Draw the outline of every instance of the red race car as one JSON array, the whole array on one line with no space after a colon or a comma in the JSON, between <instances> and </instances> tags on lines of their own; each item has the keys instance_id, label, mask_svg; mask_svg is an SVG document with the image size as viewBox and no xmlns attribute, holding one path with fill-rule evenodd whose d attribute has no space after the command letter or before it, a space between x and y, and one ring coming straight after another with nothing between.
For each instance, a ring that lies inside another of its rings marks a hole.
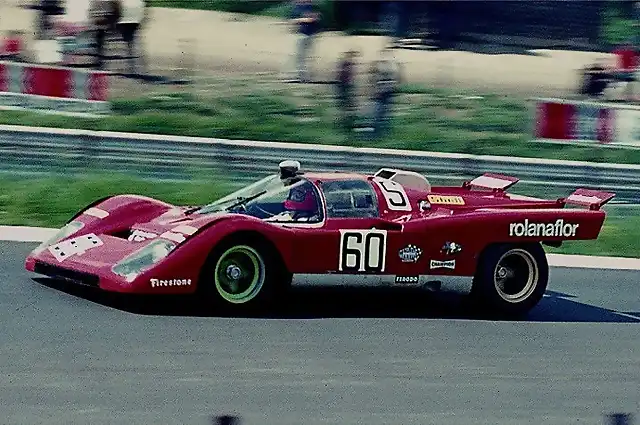
<instances>
[{"instance_id":1,"label":"red race car","mask_svg":"<svg viewBox=\"0 0 640 425\"><path fill-rule=\"evenodd\" d=\"M545 200L506 193L518 178L488 173L456 187L432 187L424 176L407 170L381 169L374 175L342 173L303 173L297 161L283 161L276 173L202 207L180 207L143 196L119 195L99 200L76 214L52 239L40 245L26 258L26 270L114 292L144 294L199 294L217 307L234 311L275 306L290 285L294 274L325 274L392 275L398 285L416 285L445 276L473 277L471 296L492 312L521 314L536 306L547 288L549 269L542 245L558 246L565 240L597 239L606 215L601 209L615 194L579 188L567 198Z\"/></svg>"}]
</instances>

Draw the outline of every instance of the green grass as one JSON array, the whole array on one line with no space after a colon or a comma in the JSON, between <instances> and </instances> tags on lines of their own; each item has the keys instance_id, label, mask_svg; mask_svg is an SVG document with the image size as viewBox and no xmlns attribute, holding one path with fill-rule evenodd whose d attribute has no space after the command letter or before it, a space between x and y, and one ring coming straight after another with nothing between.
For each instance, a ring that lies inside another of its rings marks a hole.
<instances>
[{"instance_id":1,"label":"green grass","mask_svg":"<svg viewBox=\"0 0 640 425\"><path fill-rule=\"evenodd\" d=\"M264 16L285 19L289 18L293 7L291 1L285 0L177 0L150 0L150 6L154 7L177 8L184 9L203 10ZM332 29L335 23L335 19L333 15L333 9L332 0L324 0L316 3L323 16L323 23L327 29Z\"/></svg>"},{"instance_id":2,"label":"green grass","mask_svg":"<svg viewBox=\"0 0 640 425\"><path fill-rule=\"evenodd\" d=\"M7 225L19 225L45 227L60 227L79 209L102 197L115 194L138 194L152 197L180 205L205 204L230 192L229 187L202 180L194 180L184 183L145 180L126 175L111 173L77 177L58 176L54 177L15 177L0 175L0 223Z\"/></svg>"},{"instance_id":3,"label":"green grass","mask_svg":"<svg viewBox=\"0 0 640 425\"><path fill-rule=\"evenodd\" d=\"M185 91L167 96L147 96L142 98L113 100L114 115L103 119L70 119L66 117L26 112L0 111L0 123L22 125L165 134L192 136L358 146L465 153L640 164L640 150L584 145L566 145L532 142L530 134L531 111L527 101L488 94L480 99L468 99L450 96L448 92L429 90L416 86L406 86L395 102L391 133L378 140L369 140L360 134L344 134L336 124L337 111L330 85L312 85L298 86L265 80L259 81L231 81L227 79L211 82L198 92ZM368 109L364 104L360 115L366 119Z\"/></svg>"},{"instance_id":4,"label":"green grass","mask_svg":"<svg viewBox=\"0 0 640 425\"><path fill-rule=\"evenodd\" d=\"M253 0L249 1L245 0L151 0L148 4L152 7L162 7L186 9L207 10L236 13L257 14L262 14L267 10L279 7L288 2L281 0Z\"/></svg>"},{"instance_id":5,"label":"green grass","mask_svg":"<svg viewBox=\"0 0 640 425\"><path fill-rule=\"evenodd\" d=\"M204 10L262 16L281 19L289 19L294 6L290 0L150 0L149 5L153 7L176 8L198 10ZM351 34L369 35L375 33L372 31L366 31L368 28L342 28L336 20L334 5L334 0L315 0L314 2L317 9L322 15L321 24L324 30L346 30Z\"/></svg>"},{"instance_id":6,"label":"green grass","mask_svg":"<svg viewBox=\"0 0 640 425\"><path fill-rule=\"evenodd\" d=\"M196 179L185 182L165 182L144 180L126 175L96 175L77 177L12 177L0 176L0 224L51 227L60 227L79 209L104 196L116 194L130 193L146 195L179 205L200 205L210 202L232 190L229 186L202 179ZM640 218L637 209L612 206L607 207L609 214L599 239L592 241L581 241L571 242L560 248L545 248L549 252L571 254L583 254L617 256L640 257L640 246L637 242L640 237Z\"/></svg>"},{"instance_id":7,"label":"green grass","mask_svg":"<svg viewBox=\"0 0 640 425\"><path fill-rule=\"evenodd\" d=\"M560 248L545 247L546 251L551 253L605 256L610 256L640 258L640 245L638 242L640 235L640 216L636 215L630 216L613 214L608 216L598 239L597 240L575 241L567 242Z\"/></svg>"}]
</instances>

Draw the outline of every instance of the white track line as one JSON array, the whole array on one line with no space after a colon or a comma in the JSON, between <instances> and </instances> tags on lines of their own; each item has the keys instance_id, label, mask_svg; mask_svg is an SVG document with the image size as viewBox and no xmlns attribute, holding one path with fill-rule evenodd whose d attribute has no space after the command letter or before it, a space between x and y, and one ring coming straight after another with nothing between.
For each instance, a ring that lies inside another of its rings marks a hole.
<instances>
[{"instance_id":1,"label":"white track line","mask_svg":"<svg viewBox=\"0 0 640 425\"><path fill-rule=\"evenodd\" d=\"M547 254L548 261L550 266L557 267L585 268L600 269L640 270L640 258L634 258L611 257L595 256L573 255L557 254Z\"/></svg>"},{"instance_id":2,"label":"white track line","mask_svg":"<svg viewBox=\"0 0 640 425\"><path fill-rule=\"evenodd\" d=\"M45 228L21 226L0 226L0 241L27 242L42 242L50 238L58 229Z\"/></svg>"},{"instance_id":3,"label":"white track line","mask_svg":"<svg viewBox=\"0 0 640 425\"><path fill-rule=\"evenodd\" d=\"M640 258L634 258L607 257L595 256L572 255L552 254L547 254L548 261L550 266L555 267L583 268L602 269L635 270L640 270ZM58 229L18 226L0 226L0 241L25 242L41 242L50 238Z\"/></svg>"}]
</instances>

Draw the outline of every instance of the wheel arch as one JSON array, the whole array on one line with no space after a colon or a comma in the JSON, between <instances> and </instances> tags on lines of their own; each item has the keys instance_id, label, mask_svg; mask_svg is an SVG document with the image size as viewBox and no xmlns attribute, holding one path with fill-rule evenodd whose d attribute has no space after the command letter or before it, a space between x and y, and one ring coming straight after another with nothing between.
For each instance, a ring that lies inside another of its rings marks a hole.
<instances>
[{"instance_id":1,"label":"wheel arch","mask_svg":"<svg viewBox=\"0 0 640 425\"><path fill-rule=\"evenodd\" d=\"M478 278L481 273L485 261L485 257L495 249L502 247L513 249L520 248L529 250L538 251L540 255L544 260L548 268L548 262L545 249L544 251L543 241L493 241L485 244L478 250L474 260L475 260L474 268L471 276Z\"/></svg>"},{"instance_id":2,"label":"wheel arch","mask_svg":"<svg viewBox=\"0 0 640 425\"><path fill-rule=\"evenodd\" d=\"M497 241L486 243L481 249L480 249L476 258L476 270L478 269L484 258L493 248L502 247L518 248L522 248L526 249L529 248L540 251L546 259L546 252L543 247L544 241L526 241L528 242L519 241L515 242Z\"/></svg>"},{"instance_id":3,"label":"wheel arch","mask_svg":"<svg viewBox=\"0 0 640 425\"><path fill-rule=\"evenodd\" d=\"M221 249L235 242L239 242L251 244L256 244L265 250L266 254L270 260L274 262L277 269L280 273L286 274L290 273L285 259L277 245L272 239L260 231L253 229L243 229L228 233L215 243L210 249L205 262L202 267L201 273L205 271L210 264L211 261ZM200 280L202 281L202 275Z\"/></svg>"},{"instance_id":4,"label":"wheel arch","mask_svg":"<svg viewBox=\"0 0 640 425\"><path fill-rule=\"evenodd\" d=\"M256 229L239 229L223 236L215 243L210 246L204 262L198 272L198 284L195 293L205 300L209 300L221 311L237 312L258 311L268 310L280 304L291 285L292 275L289 271L277 244L273 239ZM224 297L220 294L211 271L214 270L217 262L227 249L241 245L246 245L258 251L264 262L268 281L262 282L267 285L262 288L247 301L238 304L231 302L235 307L231 306L229 300L223 300Z\"/></svg>"}]
</instances>

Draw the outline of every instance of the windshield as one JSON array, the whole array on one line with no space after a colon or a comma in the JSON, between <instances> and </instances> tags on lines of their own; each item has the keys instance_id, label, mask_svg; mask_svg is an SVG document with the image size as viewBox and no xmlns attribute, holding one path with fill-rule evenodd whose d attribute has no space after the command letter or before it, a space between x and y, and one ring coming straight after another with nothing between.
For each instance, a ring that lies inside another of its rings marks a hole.
<instances>
[{"instance_id":1,"label":"windshield","mask_svg":"<svg viewBox=\"0 0 640 425\"><path fill-rule=\"evenodd\" d=\"M229 212L245 214L272 222L322 222L322 208L319 195L314 185L308 181L299 177L283 180L277 175L272 175L243 188L199 209L196 213L205 214L219 212Z\"/></svg>"}]
</instances>

